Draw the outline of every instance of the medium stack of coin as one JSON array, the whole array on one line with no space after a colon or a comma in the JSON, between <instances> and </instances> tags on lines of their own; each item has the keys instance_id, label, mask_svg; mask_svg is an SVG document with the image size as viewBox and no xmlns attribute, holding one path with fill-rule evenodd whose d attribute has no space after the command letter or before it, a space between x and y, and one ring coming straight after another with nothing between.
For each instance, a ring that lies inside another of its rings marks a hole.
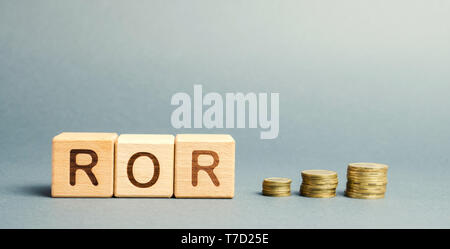
<instances>
[{"instance_id":1,"label":"medium stack of coin","mask_svg":"<svg viewBox=\"0 0 450 249\"><path fill-rule=\"evenodd\" d=\"M290 187L292 180L288 178L276 177L272 177L270 178L265 178L262 185L263 190L262 191L263 195L267 196L280 197L289 196L291 195L291 191Z\"/></svg>"},{"instance_id":2,"label":"medium stack of coin","mask_svg":"<svg viewBox=\"0 0 450 249\"><path fill-rule=\"evenodd\" d=\"M352 163L348 165L347 174L347 181L346 196L353 198L366 199L377 199L384 198L386 190L387 180L387 174L388 166L383 164L373 163Z\"/></svg>"},{"instance_id":3,"label":"medium stack of coin","mask_svg":"<svg viewBox=\"0 0 450 249\"><path fill-rule=\"evenodd\" d=\"M300 189L300 195L308 197L321 198L330 198L336 196L336 190L338 183L338 177L336 172L327 170L305 170L301 172L302 178L302 183Z\"/></svg>"}]
</instances>

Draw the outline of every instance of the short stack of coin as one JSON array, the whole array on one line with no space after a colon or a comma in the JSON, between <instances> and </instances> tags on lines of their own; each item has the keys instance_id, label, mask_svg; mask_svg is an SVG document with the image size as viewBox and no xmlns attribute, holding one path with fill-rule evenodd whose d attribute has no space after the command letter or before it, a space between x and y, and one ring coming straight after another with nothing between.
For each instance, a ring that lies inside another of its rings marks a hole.
<instances>
[{"instance_id":1,"label":"short stack of coin","mask_svg":"<svg viewBox=\"0 0 450 249\"><path fill-rule=\"evenodd\" d=\"M263 190L262 191L263 195L267 196L278 197L290 196L291 194L291 184L292 180L288 178L278 177L273 177L269 178L265 178L262 185Z\"/></svg>"},{"instance_id":2,"label":"short stack of coin","mask_svg":"<svg viewBox=\"0 0 450 249\"><path fill-rule=\"evenodd\" d=\"M352 163L348 165L347 172L347 181L346 196L353 198L366 199L377 199L384 198L386 190L387 180L387 174L388 166L383 164L373 163Z\"/></svg>"},{"instance_id":3,"label":"short stack of coin","mask_svg":"<svg viewBox=\"0 0 450 249\"><path fill-rule=\"evenodd\" d=\"M305 170L301 172L302 178L302 183L300 189L300 195L307 197L322 198L330 198L336 196L336 190L338 183L338 177L336 172L327 170Z\"/></svg>"}]
</instances>

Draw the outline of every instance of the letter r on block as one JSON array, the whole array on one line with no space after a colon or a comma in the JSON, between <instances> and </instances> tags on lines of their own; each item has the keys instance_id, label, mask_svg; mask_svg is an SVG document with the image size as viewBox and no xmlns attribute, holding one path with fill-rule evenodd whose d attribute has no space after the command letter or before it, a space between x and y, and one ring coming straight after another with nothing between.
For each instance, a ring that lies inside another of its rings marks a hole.
<instances>
[{"instance_id":1,"label":"letter r on block","mask_svg":"<svg viewBox=\"0 0 450 249\"><path fill-rule=\"evenodd\" d=\"M92 169L96 164L97 166L98 159L98 155L94 151L85 149L72 149L70 152L70 183L73 187L76 183L76 171L80 169L85 171L91 181L93 185L97 186L98 184L97 178L95 176L92 171ZM76 158L78 154L87 154L92 158L92 162L90 164L86 165L78 165L76 161Z\"/></svg>"},{"instance_id":2,"label":"letter r on block","mask_svg":"<svg viewBox=\"0 0 450 249\"><path fill-rule=\"evenodd\" d=\"M192 185L197 187L198 183L198 174L200 170L203 170L208 174L215 186L219 186L221 184L220 183L217 177L214 173L213 171L219 164L219 157L216 152L207 150L196 150L192 152ZM208 155L212 157L213 158L213 162L211 165L207 166L200 166L198 160L198 159L200 155Z\"/></svg>"},{"instance_id":3,"label":"letter r on block","mask_svg":"<svg viewBox=\"0 0 450 249\"><path fill-rule=\"evenodd\" d=\"M53 197L110 197L113 195L114 173L114 145L118 135L114 133L81 133L63 132L53 138L52 145L52 191L51 193Z\"/></svg>"},{"instance_id":4,"label":"letter r on block","mask_svg":"<svg viewBox=\"0 0 450 249\"><path fill-rule=\"evenodd\" d=\"M235 161L235 140L229 135L205 134L178 134L175 139L175 169L174 192L176 198L234 198Z\"/></svg>"}]
</instances>

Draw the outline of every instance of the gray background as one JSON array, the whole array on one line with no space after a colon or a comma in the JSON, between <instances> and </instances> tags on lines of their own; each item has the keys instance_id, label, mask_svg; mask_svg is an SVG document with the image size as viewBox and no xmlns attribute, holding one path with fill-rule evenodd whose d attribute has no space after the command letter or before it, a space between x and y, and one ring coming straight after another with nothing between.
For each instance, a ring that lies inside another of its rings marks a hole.
<instances>
[{"instance_id":1,"label":"gray background","mask_svg":"<svg viewBox=\"0 0 450 249\"><path fill-rule=\"evenodd\" d=\"M193 228L373 227L377 228L450 227L450 174L449 161L450 139L450 1L360 1L40 1L0 0L0 228L28 228L35 227L58 228L88 227L105 228L130 227L165 228ZM236 197L231 200L137 199L53 199L49 197L51 181L51 138L63 131L96 131L126 133L231 133L237 142L236 169ZM192 97L194 84L203 84L205 92L280 92L280 134L276 140L260 140L257 129L173 129L170 123L171 112L170 97L177 92L188 92ZM332 199L310 199L294 195L288 198L266 198L259 194L262 178L272 176L284 176L293 178L292 188L297 192L300 182L300 170L314 168L336 169L340 177L339 196ZM387 198L375 201L350 199L343 196L346 164L356 161L371 161L390 164Z\"/></svg>"}]
</instances>

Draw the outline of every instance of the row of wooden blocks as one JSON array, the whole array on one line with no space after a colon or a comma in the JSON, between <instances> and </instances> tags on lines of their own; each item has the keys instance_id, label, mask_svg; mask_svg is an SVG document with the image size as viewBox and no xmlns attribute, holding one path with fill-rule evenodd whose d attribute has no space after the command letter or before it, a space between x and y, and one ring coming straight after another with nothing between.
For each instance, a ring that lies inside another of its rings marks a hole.
<instances>
[{"instance_id":1,"label":"row of wooden blocks","mask_svg":"<svg viewBox=\"0 0 450 249\"><path fill-rule=\"evenodd\" d=\"M235 140L229 135L203 134L180 134L175 137L171 135L123 134L119 136L115 133L74 133L64 132L54 137L52 145L52 197L59 197L132 197L170 197L174 195L178 198L233 198L234 194L235 162Z\"/></svg>"}]
</instances>

